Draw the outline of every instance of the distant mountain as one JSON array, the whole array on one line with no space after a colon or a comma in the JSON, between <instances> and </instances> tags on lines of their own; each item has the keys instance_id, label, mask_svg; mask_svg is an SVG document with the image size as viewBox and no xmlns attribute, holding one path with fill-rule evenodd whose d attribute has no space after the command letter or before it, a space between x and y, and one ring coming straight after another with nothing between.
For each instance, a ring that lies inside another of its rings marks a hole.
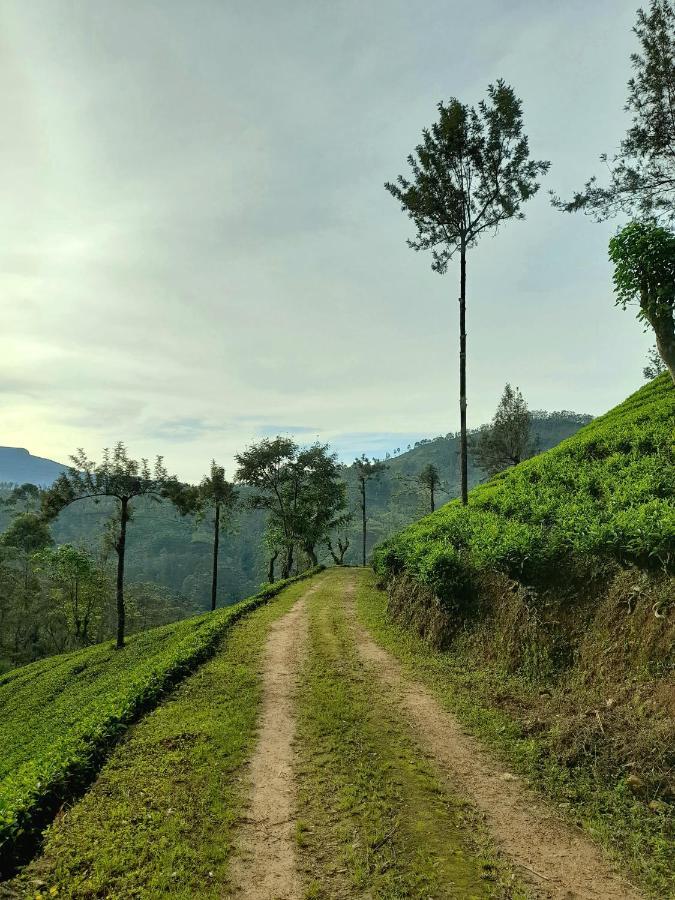
<instances>
[{"instance_id":1,"label":"distant mountain","mask_svg":"<svg viewBox=\"0 0 675 900\"><path fill-rule=\"evenodd\" d=\"M0 446L0 483L23 484L29 482L43 487L48 486L68 467L50 459L34 456L26 448L20 448Z\"/></svg>"}]
</instances>

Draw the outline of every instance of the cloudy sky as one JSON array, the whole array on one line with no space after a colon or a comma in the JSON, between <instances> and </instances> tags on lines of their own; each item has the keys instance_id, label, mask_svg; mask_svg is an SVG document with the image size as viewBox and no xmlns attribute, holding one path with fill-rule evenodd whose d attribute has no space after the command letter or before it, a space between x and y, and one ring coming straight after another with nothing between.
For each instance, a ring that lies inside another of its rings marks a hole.
<instances>
[{"instance_id":1,"label":"cloudy sky","mask_svg":"<svg viewBox=\"0 0 675 900\"><path fill-rule=\"evenodd\" d=\"M545 187L567 194L601 167L596 157L615 146L627 125L623 110L637 0L473 0L283 0L0 0L1 119L0 162L0 442L63 461L79 445L91 454L121 438L137 456L163 453L173 472L198 479L214 456L231 470L233 453L258 437L280 432L331 441L346 459L359 452L379 453L457 428L457 267L442 277L430 271L430 259L405 247L412 228L382 184L405 170L405 158L436 113L435 104L452 96L477 104L489 82L504 76L522 97L533 156L553 161ZM528 206L526 222L512 222L469 254L469 421L474 426L490 418L506 380L519 385L531 407L600 413L638 387L649 340L632 314L614 309L606 242L618 223L600 225L553 211L544 189Z\"/></svg>"}]
</instances>

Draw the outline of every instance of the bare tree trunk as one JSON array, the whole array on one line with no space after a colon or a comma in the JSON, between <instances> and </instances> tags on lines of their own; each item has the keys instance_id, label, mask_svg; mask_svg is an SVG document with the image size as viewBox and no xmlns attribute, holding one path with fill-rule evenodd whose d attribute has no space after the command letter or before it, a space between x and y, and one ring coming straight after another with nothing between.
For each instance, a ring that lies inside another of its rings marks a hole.
<instances>
[{"instance_id":1,"label":"bare tree trunk","mask_svg":"<svg viewBox=\"0 0 675 900\"><path fill-rule=\"evenodd\" d=\"M461 498L464 505L468 505L468 458L467 425L466 358L466 246L462 244L461 249L460 272L460 296L459 300L460 306L460 459L461 481Z\"/></svg>"},{"instance_id":2,"label":"bare tree trunk","mask_svg":"<svg viewBox=\"0 0 675 900\"><path fill-rule=\"evenodd\" d=\"M673 318L673 314L667 311L664 315L658 316L647 316L654 330L656 337L656 343L659 353L669 372L674 383L675 383L675 322Z\"/></svg>"},{"instance_id":3,"label":"bare tree trunk","mask_svg":"<svg viewBox=\"0 0 675 900\"><path fill-rule=\"evenodd\" d=\"M270 558L268 570L268 582L272 584L275 580L275 564L277 559L279 555L279 551L276 549Z\"/></svg>"},{"instance_id":4,"label":"bare tree trunk","mask_svg":"<svg viewBox=\"0 0 675 900\"><path fill-rule=\"evenodd\" d=\"M433 484L430 488L430 499L431 512L432 514L435 510L435 502L434 489Z\"/></svg>"},{"instance_id":5,"label":"bare tree trunk","mask_svg":"<svg viewBox=\"0 0 675 900\"><path fill-rule=\"evenodd\" d=\"M125 641L125 613L124 590L125 549L126 541L126 531L128 519L128 499L124 497L121 501L120 532L116 547L118 558L116 588L117 616L117 649L123 649Z\"/></svg>"},{"instance_id":6,"label":"bare tree trunk","mask_svg":"<svg viewBox=\"0 0 675 900\"><path fill-rule=\"evenodd\" d=\"M365 479L361 479L361 498L362 520L362 563L365 568L366 565L366 535L367 531L366 518L366 483Z\"/></svg>"},{"instance_id":7,"label":"bare tree trunk","mask_svg":"<svg viewBox=\"0 0 675 900\"><path fill-rule=\"evenodd\" d=\"M293 545L291 544L287 546L284 561L282 576L285 579L289 578L291 572L293 561Z\"/></svg>"},{"instance_id":8,"label":"bare tree trunk","mask_svg":"<svg viewBox=\"0 0 675 900\"><path fill-rule=\"evenodd\" d=\"M220 504L216 501L215 508L215 517L214 532L213 551L212 574L211 599L211 611L215 611L217 599L218 567L219 538L220 516Z\"/></svg>"}]
</instances>

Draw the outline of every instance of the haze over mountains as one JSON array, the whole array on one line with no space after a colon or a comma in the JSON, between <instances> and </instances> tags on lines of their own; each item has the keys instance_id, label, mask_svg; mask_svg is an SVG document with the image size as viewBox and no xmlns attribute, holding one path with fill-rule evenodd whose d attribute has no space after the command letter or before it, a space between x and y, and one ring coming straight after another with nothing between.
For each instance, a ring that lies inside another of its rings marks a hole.
<instances>
[{"instance_id":1,"label":"haze over mountains","mask_svg":"<svg viewBox=\"0 0 675 900\"><path fill-rule=\"evenodd\" d=\"M27 449L14 447L0 446L0 482L16 484L22 484L28 482L44 487L49 486L67 466L50 459L32 455Z\"/></svg>"}]
</instances>

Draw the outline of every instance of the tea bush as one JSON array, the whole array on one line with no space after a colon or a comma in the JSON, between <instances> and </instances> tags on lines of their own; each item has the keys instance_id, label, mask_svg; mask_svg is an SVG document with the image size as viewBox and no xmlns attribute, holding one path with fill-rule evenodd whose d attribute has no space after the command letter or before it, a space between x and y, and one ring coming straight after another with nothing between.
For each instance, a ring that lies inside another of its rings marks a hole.
<instances>
[{"instance_id":1,"label":"tea bush","mask_svg":"<svg viewBox=\"0 0 675 900\"><path fill-rule=\"evenodd\" d=\"M669 376L664 374L551 450L502 473L470 492L468 508L454 500L382 544L374 553L373 566L383 580L403 572L432 589L448 606L461 607L471 596L476 575L481 570L496 570L526 582L548 577L568 562L598 564L609 561L671 571L675 570L675 388Z\"/></svg>"},{"instance_id":2,"label":"tea bush","mask_svg":"<svg viewBox=\"0 0 675 900\"><path fill-rule=\"evenodd\" d=\"M119 652L111 642L42 660L0 676L0 873L6 873L32 845L38 831L65 800L90 781L109 749L133 719L158 703L161 696L211 654L224 633L238 618L275 596L295 578L263 586L259 594L230 607L128 637L127 646Z\"/></svg>"}]
</instances>

